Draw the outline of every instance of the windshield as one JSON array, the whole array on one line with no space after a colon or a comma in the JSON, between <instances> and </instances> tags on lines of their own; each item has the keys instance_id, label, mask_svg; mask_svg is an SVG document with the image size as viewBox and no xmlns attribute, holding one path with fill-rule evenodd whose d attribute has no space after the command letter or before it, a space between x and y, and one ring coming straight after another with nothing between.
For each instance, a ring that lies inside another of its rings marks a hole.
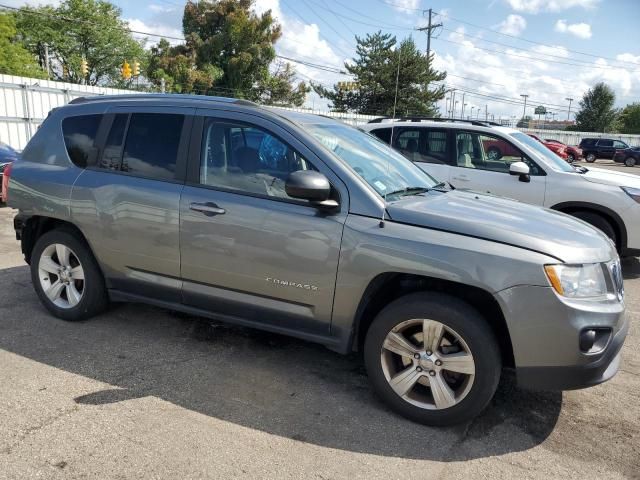
<instances>
[{"instance_id":1,"label":"windshield","mask_svg":"<svg viewBox=\"0 0 640 480\"><path fill-rule=\"evenodd\" d=\"M339 124L311 124L304 127L327 148L345 162L375 190L380 196L385 197L389 200L396 200L401 196L420 193L436 186L438 182L403 156L395 151L376 137L352 127Z\"/></svg>"},{"instance_id":2,"label":"windshield","mask_svg":"<svg viewBox=\"0 0 640 480\"><path fill-rule=\"evenodd\" d=\"M540 142L536 140L528 135L521 132L510 133L511 137L516 139L530 147L546 160L554 169L565 172L574 172L573 167Z\"/></svg>"}]
</instances>

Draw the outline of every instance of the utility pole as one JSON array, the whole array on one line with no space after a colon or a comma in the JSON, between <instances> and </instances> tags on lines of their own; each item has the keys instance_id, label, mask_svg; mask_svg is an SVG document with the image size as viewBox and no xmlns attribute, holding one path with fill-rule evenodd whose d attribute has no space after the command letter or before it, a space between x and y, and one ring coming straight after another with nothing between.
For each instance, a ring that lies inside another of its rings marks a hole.
<instances>
[{"instance_id":1,"label":"utility pole","mask_svg":"<svg viewBox=\"0 0 640 480\"><path fill-rule=\"evenodd\" d=\"M573 98L570 98L568 97L564 99L569 102L569 104L567 118L568 122L570 120L571 106L571 104L573 100Z\"/></svg>"},{"instance_id":2,"label":"utility pole","mask_svg":"<svg viewBox=\"0 0 640 480\"><path fill-rule=\"evenodd\" d=\"M442 23L434 24L432 22L432 10L431 7L428 11L428 23L427 27L417 28L418 31L427 31L427 65L430 66L430 55L431 51L430 46L431 38L433 30L437 28L442 26ZM425 13L423 10L423 14Z\"/></svg>"},{"instance_id":3,"label":"utility pole","mask_svg":"<svg viewBox=\"0 0 640 480\"><path fill-rule=\"evenodd\" d=\"M524 98L523 115L523 121L524 121L526 114L526 107L527 99L529 95L527 94L521 94L520 96Z\"/></svg>"},{"instance_id":4,"label":"utility pole","mask_svg":"<svg viewBox=\"0 0 640 480\"><path fill-rule=\"evenodd\" d=\"M165 94L165 80L163 76L161 79L161 93Z\"/></svg>"},{"instance_id":5,"label":"utility pole","mask_svg":"<svg viewBox=\"0 0 640 480\"><path fill-rule=\"evenodd\" d=\"M44 45L45 65L45 69L47 73L47 79L51 79L51 71L50 64L49 51L48 44L45 43Z\"/></svg>"},{"instance_id":6,"label":"utility pole","mask_svg":"<svg viewBox=\"0 0 640 480\"><path fill-rule=\"evenodd\" d=\"M464 119L465 102L465 97L466 93L464 91L463 93L461 105L461 118Z\"/></svg>"},{"instance_id":7,"label":"utility pole","mask_svg":"<svg viewBox=\"0 0 640 480\"><path fill-rule=\"evenodd\" d=\"M485 121L488 121L488 106L486 103L485 108Z\"/></svg>"},{"instance_id":8,"label":"utility pole","mask_svg":"<svg viewBox=\"0 0 640 480\"><path fill-rule=\"evenodd\" d=\"M455 97L456 91L454 88L453 90L451 104L451 113L450 118L454 118L453 117L455 114Z\"/></svg>"}]
</instances>

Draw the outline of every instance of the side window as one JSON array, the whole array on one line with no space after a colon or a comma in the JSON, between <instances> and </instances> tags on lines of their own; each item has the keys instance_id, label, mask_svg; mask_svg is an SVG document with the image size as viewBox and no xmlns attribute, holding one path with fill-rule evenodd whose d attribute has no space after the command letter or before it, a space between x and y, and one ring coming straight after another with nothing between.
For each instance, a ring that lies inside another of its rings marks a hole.
<instances>
[{"instance_id":1,"label":"side window","mask_svg":"<svg viewBox=\"0 0 640 480\"><path fill-rule=\"evenodd\" d=\"M285 191L285 181L290 173L299 170L316 170L309 162L281 140L264 130L249 126L233 125L210 119L205 122L201 150L200 183L206 185L277 198L289 198Z\"/></svg>"},{"instance_id":2,"label":"side window","mask_svg":"<svg viewBox=\"0 0 640 480\"><path fill-rule=\"evenodd\" d=\"M597 145L600 147L612 147L613 145L613 141L611 140L599 140Z\"/></svg>"},{"instance_id":3,"label":"side window","mask_svg":"<svg viewBox=\"0 0 640 480\"><path fill-rule=\"evenodd\" d=\"M382 129L378 129L370 131L370 133L374 135L384 142L388 144L390 144L391 140L391 128L380 128Z\"/></svg>"},{"instance_id":4,"label":"side window","mask_svg":"<svg viewBox=\"0 0 640 480\"><path fill-rule=\"evenodd\" d=\"M420 146L419 150L421 157L421 161L429 163L444 164L448 164L447 132L444 130L422 130L424 140Z\"/></svg>"},{"instance_id":5,"label":"side window","mask_svg":"<svg viewBox=\"0 0 640 480\"><path fill-rule=\"evenodd\" d=\"M130 119L125 144L121 170L133 174L156 179L173 179L175 174L179 144L184 121L184 115L174 114L134 113Z\"/></svg>"},{"instance_id":6,"label":"side window","mask_svg":"<svg viewBox=\"0 0 640 480\"><path fill-rule=\"evenodd\" d=\"M95 145L96 135L103 115L84 115L65 118L62 122L62 127L65 145L69 157L74 164L79 167L84 168L90 163L95 161L97 154L97 149Z\"/></svg>"},{"instance_id":7,"label":"side window","mask_svg":"<svg viewBox=\"0 0 640 480\"><path fill-rule=\"evenodd\" d=\"M121 168L124 137L126 127L129 116L128 114L117 114L114 119L110 129L99 165L100 168L111 170L120 170Z\"/></svg>"},{"instance_id":8,"label":"side window","mask_svg":"<svg viewBox=\"0 0 640 480\"><path fill-rule=\"evenodd\" d=\"M629 147L623 142L621 141L614 141L614 145L613 143L614 148L619 149L625 149Z\"/></svg>"},{"instance_id":9,"label":"side window","mask_svg":"<svg viewBox=\"0 0 640 480\"><path fill-rule=\"evenodd\" d=\"M544 173L537 164L526 156L517 148L507 141L501 138L483 133L469 132L458 132L456 135L456 146L457 166L465 168L470 168L490 171L502 173L508 173L511 163L518 162L525 162L530 168L531 176L544 175Z\"/></svg>"}]
</instances>

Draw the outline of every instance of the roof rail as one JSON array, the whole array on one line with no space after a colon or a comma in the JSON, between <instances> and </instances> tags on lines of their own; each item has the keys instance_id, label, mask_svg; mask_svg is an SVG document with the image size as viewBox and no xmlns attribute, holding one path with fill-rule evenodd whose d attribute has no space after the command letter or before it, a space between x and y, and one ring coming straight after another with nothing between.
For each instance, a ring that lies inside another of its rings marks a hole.
<instances>
[{"instance_id":1,"label":"roof rail","mask_svg":"<svg viewBox=\"0 0 640 480\"><path fill-rule=\"evenodd\" d=\"M381 123L385 120L394 121L401 121L412 122L429 121L447 123L466 123L477 126L501 126L501 124L495 122L478 120L465 119L442 117L413 116L412 116L406 117L380 117L369 121L368 123Z\"/></svg>"},{"instance_id":2,"label":"roof rail","mask_svg":"<svg viewBox=\"0 0 640 480\"><path fill-rule=\"evenodd\" d=\"M256 103L246 100L227 97L222 97L202 95L182 94L145 93L143 94L104 95L99 95L84 97L78 97L70 101L69 104L80 104L94 102L113 100L133 100L156 99L169 99L174 100L178 99L193 100L230 103L249 106L258 106Z\"/></svg>"}]
</instances>

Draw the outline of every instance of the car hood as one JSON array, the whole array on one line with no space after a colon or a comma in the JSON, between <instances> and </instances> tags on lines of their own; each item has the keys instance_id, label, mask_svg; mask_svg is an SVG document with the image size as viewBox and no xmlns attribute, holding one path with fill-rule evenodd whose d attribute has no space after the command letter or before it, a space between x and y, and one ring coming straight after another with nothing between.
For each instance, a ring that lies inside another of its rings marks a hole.
<instances>
[{"instance_id":1,"label":"car hood","mask_svg":"<svg viewBox=\"0 0 640 480\"><path fill-rule=\"evenodd\" d=\"M388 204L387 211L393 221L446 231L489 240L519 247L548 255L567 263L587 263L608 261L616 257L615 247L604 234L584 222L559 212L503 198L466 191L456 190L444 193L432 191L426 194L408 197Z\"/></svg>"},{"instance_id":2,"label":"car hood","mask_svg":"<svg viewBox=\"0 0 640 480\"><path fill-rule=\"evenodd\" d=\"M587 180L594 183L617 186L623 186L627 187L640 188L640 176L629 173L608 170L588 167L588 171L582 175Z\"/></svg>"}]
</instances>

